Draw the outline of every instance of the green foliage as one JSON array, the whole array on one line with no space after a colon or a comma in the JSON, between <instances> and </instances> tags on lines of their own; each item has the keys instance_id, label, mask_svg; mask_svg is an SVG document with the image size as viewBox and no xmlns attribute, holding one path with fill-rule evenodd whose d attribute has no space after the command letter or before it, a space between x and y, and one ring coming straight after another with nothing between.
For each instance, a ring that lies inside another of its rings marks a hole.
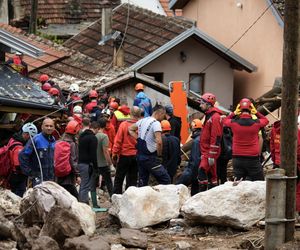
<instances>
[{"instance_id":1,"label":"green foliage","mask_svg":"<svg viewBox=\"0 0 300 250\"><path fill-rule=\"evenodd\" d=\"M56 35L52 35L43 33L40 31L39 32L38 30L37 35L41 37L49 40L57 44L63 44L64 40L62 39L57 38L57 36Z\"/></svg>"}]
</instances>

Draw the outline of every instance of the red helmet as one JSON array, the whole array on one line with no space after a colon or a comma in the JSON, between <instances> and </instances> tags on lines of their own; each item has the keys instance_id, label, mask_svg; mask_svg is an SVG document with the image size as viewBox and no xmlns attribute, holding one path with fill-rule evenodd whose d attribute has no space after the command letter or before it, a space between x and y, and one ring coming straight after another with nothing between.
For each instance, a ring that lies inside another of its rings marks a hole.
<instances>
[{"instance_id":1,"label":"red helmet","mask_svg":"<svg viewBox=\"0 0 300 250\"><path fill-rule=\"evenodd\" d=\"M216 101L216 96L214 94L210 93L206 93L201 96L201 100L202 100L212 105L213 107Z\"/></svg>"},{"instance_id":2,"label":"red helmet","mask_svg":"<svg viewBox=\"0 0 300 250\"><path fill-rule=\"evenodd\" d=\"M195 129L203 128L203 125L200 119L194 119L191 124L191 126L194 130Z\"/></svg>"},{"instance_id":3,"label":"red helmet","mask_svg":"<svg viewBox=\"0 0 300 250\"><path fill-rule=\"evenodd\" d=\"M80 129L80 127L79 123L74 120L73 120L69 122L68 123L65 129L65 133L72 134L74 135L78 133Z\"/></svg>"},{"instance_id":4,"label":"red helmet","mask_svg":"<svg viewBox=\"0 0 300 250\"><path fill-rule=\"evenodd\" d=\"M114 102L110 102L109 107L115 110L117 110L119 106L119 104L117 102L113 101Z\"/></svg>"},{"instance_id":5,"label":"red helmet","mask_svg":"<svg viewBox=\"0 0 300 250\"><path fill-rule=\"evenodd\" d=\"M40 74L39 81L43 83L43 82L47 82L49 80L49 76L46 74L42 74L41 76Z\"/></svg>"},{"instance_id":6,"label":"red helmet","mask_svg":"<svg viewBox=\"0 0 300 250\"><path fill-rule=\"evenodd\" d=\"M59 90L56 88L52 88L47 92L52 96L58 96L59 94Z\"/></svg>"},{"instance_id":7,"label":"red helmet","mask_svg":"<svg viewBox=\"0 0 300 250\"><path fill-rule=\"evenodd\" d=\"M98 96L98 94L96 90L91 90L89 93L89 98L97 98Z\"/></svg>"},{"instance_id":8,"label":"red helmet","mask_svg":"<svg viewBox=\"0 0 300 250\"><path fill-rule=\"evenodd\" d=\"M243 100L242 98L239 104L240 104L240 110L251 110L251 103L252 105L251 101L247 98L243 98Z\"/></svg>"},{"instance_id":9,"label":"red helmet","mask_svg":"<svg viewBox=\"0 0 300 250\"><path fill-rule=\"evenodd\" d=\"M162 120L161 123L162 131L171 131L171 126L169 122L169 121L166 120Z\"/></svg>"},{"instance_id":10,"label":"red helmet","mask_svg":"<svg viewBox=\"0 0 300 250\"><path fill-rule=\"evenodd\" d=\"M45 82L42 86L42 90L46 91L47 93L51 88L51 84L50 84L46 82L46 84Z\"/></svg>"}]
</instances>

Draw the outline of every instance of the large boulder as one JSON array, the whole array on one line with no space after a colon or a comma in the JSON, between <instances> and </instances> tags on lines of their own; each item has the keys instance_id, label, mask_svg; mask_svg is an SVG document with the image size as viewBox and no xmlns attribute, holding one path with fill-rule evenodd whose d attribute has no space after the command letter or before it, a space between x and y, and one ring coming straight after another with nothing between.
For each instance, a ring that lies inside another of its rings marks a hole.
<instances>
[{"instance_id":1,"label":"large boulder","mask_svg":"<svg viewBox=\"0 0 300 250\"><path fill-rule=\"evenodd\" d=\"M79 237L66 239L63 249L68 250L109 250L111 249L110 245L106 240L106 239L101 236L99 236L91 238L85 235L83 235Z\"/></svg>"},{"instance_id":2,"label":"large boulder","mask_svg":"<svg viewBox=\"0 0 300 250\"><path fill-rule=\"evenodd\" d=\"M78 222L83 232L87 235L92 235L95 231L95 214L92 210L91 207L86 204L78 202L74 196L73 196L61 186L53 182L46 181L41 184L36 186L32 189L30 189L25 193L24 197L21 201L21 205L20 208L21 212L27 211L24 215L24 222L27 224L32 225L36 223L45 223L48 217L49 213L54 206L58 206L67 210L78 219Z\"/></svg>"},{"instance_id":3,"label":"large boulder","mask_svg":"<svg viewBox=\"0 0 300 250\"><path fill-rule=\"evenodd\" d=\"M112 197L112 205L109 211L109 213L119 218L122 226L123 227L138 229L148 226L154 225L178 217L181 205L190 197L188 188L183 185L160 185L152 187L148 186L138 188L136 187L129 187L123 195L114 194Z\"/></svg>"},{"instance_id":4,"label":"large boulder","mask_svg":"<svg viewBox=\"0 0 300 250\"><path fill-rule=\"evenodd\" d=\"M20 215L20 208L21 198L10 191L11 190L0 189L0 210L2 210L4 216L15 215Z\"/></svg>"},{"instance_id":5,"label":"large boulder","mask_svg":"<svg viewBox=\"0 0 300 250\"><path fill-rule=\"evenodd\" d=\"M199 193L186 201L181 210L185 218L189 220L194 220L204 224L212 224L237 228L247 229L254 225L258 221L264 218L265 214L266 181L257 181L253 182L249 181L243 181L237 185L235 187L232 182L227 182L224 184L216 187L205 192Z\"/></svg>"}]
</instances>

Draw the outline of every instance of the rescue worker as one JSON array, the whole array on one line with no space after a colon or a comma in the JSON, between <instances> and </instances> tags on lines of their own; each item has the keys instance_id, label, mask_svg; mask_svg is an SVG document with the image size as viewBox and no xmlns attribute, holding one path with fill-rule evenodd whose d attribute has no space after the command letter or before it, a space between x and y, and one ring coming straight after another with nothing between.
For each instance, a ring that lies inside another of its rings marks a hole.
<instances>
[{"instance_id":1,"label":"rescue worker","mask_svg":"<svg viewBox=\"0 0 300 250\"><path fill-rule=\"evenodd\" d=\"M32 185L34 186L41 183L43 179L43 181L54 181L54 166L53 164L54 154L55 138L51 135L54 131L55 127L53 119L48 118L44 118L42 125L42 132L36 135L33 139L28 141L23 149L19 154L20 167L23 173L28 176L32 178ZM37 150L35 152L34 146Z\"/></svg>"},{"instance_id":2,"label":"rescue worker","mask_svg":"<svg viewBox=\"0 0 300 250\"><path fill-rule=\"evenodd\" d=\"M153 114L140 120L128 128L130 135L137 139L137 159L139 175L139 186L144 186L148 185L149 175L151 174L155 177L159 184L170 184L171 181L166 169L165 169L161 163L162 151L162 142L161 133L162 131L160 122L165 118L165 108L160 105L156 105L153 109Z\"/></svg>"},{"instance_id":3,"label":"rescue worker","mask_svg":"<svg viewBox=\"0 0 300 250\"><path fill-rule=\"evenodd\" d=\"M41 76L40 74L39 80L42 85L46 83L49 79L49 76L46 74L42 74Z\"/></svg>"},{"instance_id":4,"label":"rescue worker","mask_svg":"<svg viewBox=\"0 0 300 250\"><path fill-rule=\"evenodd\" d=\"M62 105L60 97L60 92L57 88L53 88L53 87L48 91L49 95L51 95L52 96L54 100L54 104L61 105Z\"/></svg>"},{"instance_id":5,"label":"rescue worker","mask_svg":"<svg viewBox=\"0 0 300 250\"><path fill-rule=\"evenodd\" d=\"M230 127L232 131L233 135L233 146L232 150L233 158L233 165L234 173L235 177L239 180L248 178L246 179L253 181L260 180L264 180L263 170L260 161L260 154L258 134L259 130L265 127L269 123L268 119L256 110L256 109L249 99L245 98L240 101L240 102L234 112L224 119L224 126ZM251 115L256 115L257 119L253 120Z\"/></svg>"},{"instance_id":6,"label":"rescue worker","mask_svg":"<svg viewBox=\"0 0 300 250\"><path fill-rule=\"evenodd\" d=\"M173 183L173 177L175 176L177 169L181 162L180 149L180 142L178 138L170 134L171 129L171 125L168 120L163 120L162 122L161 120L162 134L162 141L163 145L162 154L162 165L166 168L171 180L171 183Z\"/></svg>"},{"instance_id":7,"label":"rescue worker","mask_svg":"<svg viewBox=\"0 0 300 250\"><path fill-rule=\"evenodd\" d=\"M15 133L10 140L9 139L8 145L10 152L9 157L10 155L10 159L12 170L12 171L9 177L9 182L11 189L12 192L17 195L21 197L22 197L26 190L27 176L23 174L20 168L20 163L18 157L20 152L24 147L27 141L34 137L36 134L37 136L38 131L36 127L33 123L27 123L22 126L22 127L21 131L19 133Z\"/></svg>"},{"instance_id":8,"label":"rescue worker","mask_svg":"<svg viewBox=\"0 0 300 250\"><path fill-rule=\"evenodd\" d=\"M78 146L76 142L76 137L80 129L80 126L78 122L74 121L69 121L65 129L65 133L63 135L60 141L56 142L56 147L61 140L62 141L66 142L70 144L70 149L68 161L70 161L66 164L70 164L71 168L71 172L67 175L62 177L58 177L56 178L56 182L63 187L78 200L78 192L76 188L76 182L80 184L80 180L78 168ZM58 155L56 149L55 151L55 161L56 161L62 157L62 158L66 155ZM62 153L66 153L64 152L59 152Z\"/></svg>"},{"instance_id":9,"label":"rescue worker","mask_svg":"<svg viewBox=\"0 0 300 250\"><path fill-rule=\"evenodd\" d=\"M173 112L173 106L171 105L166 105L166 118L171 125L171 129L170 134L176 137L180 140L181 140L180 134L181 132L181 118L174 115Z\"/></svg>"},{"instance_id":10,"label":"rescue worker","mask_svg":"<svg viewBox=\"0 0 300 250\"><path fill-rule=\"evenodd\" d=\"M122 122L130 119L130 109L127 105L123 104L125 105L121 105L115 112L114 110L114 115L111 119L111 122L114 127L116 132L117 132L119 127Z\"/></svg>"},{"instance_id":11,"label":"rescue worker","mask_svg":"<svg viewBox=\"0 0 300 250\"><path fill-rule=\"evenodd\" d=\"M22 75L26 77L28 77L28 66L23 60L24 55L23 54L22 52L17 51L13 57L14 58L9 59L6 63L12 68Z\"/></svg>"},{"instance_id":12,"label":"rescue worker","mask_svg":"<svg viewBox=\"0 0 300 250\"><path fill-rule=\"evenodd\" d=\"M91 113L94 107L97 106L97 102L98 94L96 90L91 90L89 93L89 97L90 101L87 105L86 103L85 109L85 113Z\"/></svg>"},{"instance_id":13,"label":"rescue worker","mask_svg":"<svg viewBox=\"0 0 300 250\"><path fill-rule=\"evenodd\" d=\"M280 160L280 121L277 121L273 124L270 136L270 150L271 156L273 163L273 168L279 168L280 166L281 161Z\"/></svg>"},{"instance_id":14,"label":"rescue worker","mask_svg":"<svg viewBox=\"0 0 300 250\"><path fill-rule=\"evenodd\" d=\"M182 174L177 181L176 184L183 184L187 186L191 185L191 194L192 196L198 193L199 191L199 185L197 177L200 162L201 158L201 154L199 145L200 143L201 131L203 127L201 120L197 119L194 119L191 124L192 135L191 136L192 140L193 140L189 159L187 167L184 170Z\"/></svg>"},{"instance_id":15,"label":"rescue worker","mask_svg":"<svg viewBox=\"0 0 300 250\"><path fill-rule=\"evenodd\" d=\"M134 105L131 109L131 118L121 123L115 138L112 153L112 158L114 163L117 167L116 174L114 182L114 188L113 193L122 194L122 189L125 176L126 176L126 190L130 186L137 186L137 179L138 171L136 159L137 150L136 147L136 139L128 134L128 128L139 120L141 116L141 109Z\"/></svg>"},{"instance_id":16,"label":"rescue worker","mask_svg":"<svg viewBox=\"0 0 300 250\"><path fill-rule=\"evenodd\" d=\"M102 131L108 136L109 140L109 147L110 153L113 147L115 136L116 134L114 126L111 123L111 113L109 109L105 109L103 110L102 111L102 116L106 118L107 121L105 129Z\"/></svg>"},{"instance_id":17,"label":"rescue worker","mask_svg":"<svg viewBox=\"0 0 300 250\"><path fill-rule=\"evenodd\" d=\"M73 114L72 118L77 122L78 122L80 129L82 128L82 107L80 106L75 106L73 109Z\"/></svg>"},{"instance_id":18,"label":"rescue worker","mask_svg":"<svg viewBox=\"0 0 300 250\"><path fill-rule=\"evenodd\" d=\"M148 117L152 115L152 106L151 101L144 92L144 85L141 83L137 83L135 87L137 94L134 100L133 106L137 106L142 109L144 110L144 117Z\"/></svg>"},{"instance_id":19,"label":"rescue worker","mask_svg":"<svg viewBox=\"0 0 300 250\"><path fill-rule=\"evenodd\" d=\"M42 86L42 90L46 92L49 92L50 88L51 90L51 85L50 84L46 82L46 84L45 82Z\"/></svg>"},{"instance_id":20,"label":"rescue worker","mask_svg":"<svg viewBox=\"0 0 300 250\"><path fill-rule=\"evenodd\" d=\"M217 177L217 169L216 164L221 151L221 147L222 129L221 118L222 112L218 108L214 107L216 100L216 96L211 93L206 93L201 96L200 102L200 107L205 115L205 119L201 135L200 142L201 159L198 173L199 187L200 192L204 191L217 185L218 182Z\"/></svg>"}]
</instances>

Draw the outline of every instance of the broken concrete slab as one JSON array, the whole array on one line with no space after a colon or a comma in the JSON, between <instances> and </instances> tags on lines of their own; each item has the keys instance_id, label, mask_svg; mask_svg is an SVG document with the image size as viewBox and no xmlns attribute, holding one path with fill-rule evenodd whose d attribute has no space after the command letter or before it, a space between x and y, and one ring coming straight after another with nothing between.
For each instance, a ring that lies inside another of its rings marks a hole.
<instances>
[{"instance_id":1,"label":"broken concrete slab","mask_svg":"<svg viewBox=\"0 0 300 250\"><path fill-rule=\"evenodd\" d=\"M66 239L63 249L66 250L109 250L111 249L109 243L101 236L99 236L91 238L85 235L81 235L83 236L72 238Z\"/></svg>"},{"instance_id":2,"label":"broken concrete slab","mask_svg":"<svg viewBox=\"0 0 300 250\"><path fill-rule=\"evenodd\" d=\"M176 246L176 250L191 250L192 248L192 247L188 242L184 241L177 241L175 242Z\"/></svg>"},{"instance_id":3,"label":"broken concrete slab","mask_svg":"<svg viewBox=\"0 0 300 250\"><path fill-rule=\"evenodd\" d=\"M121 244L127 247L137 247L142 249L146 249L148 245L148 239L147 234L134 229L121 228L120 230L121 238Z\"/></svg>"},{"instance_id":4,"label":"broken concrete slab","mask_svg":"<svg viewBox=\"0 0 300 250\"><path fill-rule=\"evenodd\" d=\"M202 192L192 197L185 202L181 209L183 216L189 220L193 220L198 221L198 223L228 226L235 228L247 229L254 225L265 216L265 205L266 185L265 181L257 181L253 182L249 181L243 181L234 187L232 182L227 182L224 184L204 192Z\"/></svg>"},{"instance_id":5,"label":"broken concrete slab","mask_svg":"<svg viewBox=\"0 0 300 250\"><path fill-rule=\"evenodd\" d=\"M53 239L47 236L40 236L40 237L36 239L33 243L32 248L32 250L60 250L58 243Z\"/></svg>"},{"instance_id":6,"label":"broken concrete slab","mask_svg":"<svg viewBox=\"0 0 300 250\"><path fill-rule=\"evenodd\" d=\"M137 229L157 224L178 217L180 208L185 201L190 197L189 191L187 187L183 185L159 185L152 187L148 186L137 188L139 187L129 187L122 195L114 194L112 197L112 205L109 211L110 214L116 216L120 220L122 227Z\"/></svg>"}]
</instances>

